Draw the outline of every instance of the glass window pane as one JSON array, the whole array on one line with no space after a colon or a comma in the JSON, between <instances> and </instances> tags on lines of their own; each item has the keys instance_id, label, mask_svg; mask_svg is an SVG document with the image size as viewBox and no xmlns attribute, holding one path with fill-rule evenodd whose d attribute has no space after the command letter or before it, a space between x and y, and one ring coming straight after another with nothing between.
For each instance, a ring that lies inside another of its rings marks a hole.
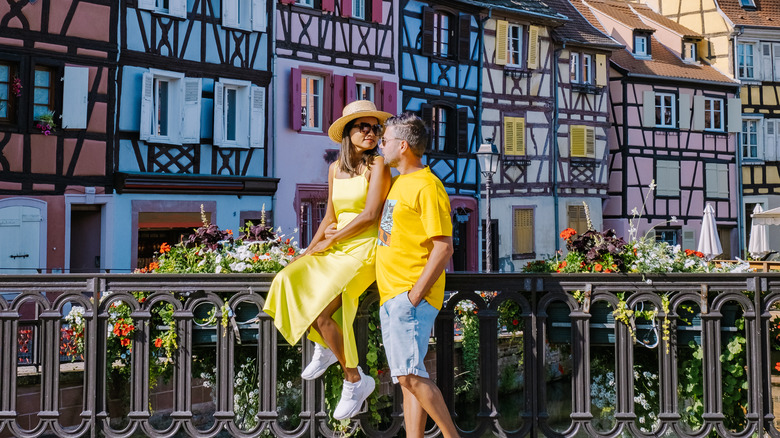
<instances>
[{"instance_id":1,"label":"glass window pane","mask_svg":"<svg viewBox=\"0 0 780 438\"><path fill-rule=\"evenodd\" d=\"M34 90L34 104L49 104L49 90L46 88L37 88L37 86Z\"/></svg>"},{"instance_id":2,"label":"glass window pane","mask_svg":"<svg viewBox=\"0 0 780 438\"><path fill-rule=\"evenodd\" d=\"M168 136L168 82L160 80L158 90L157 124L157 134L161 136Z\"/></svg>"},{"instance_id":3,"label":"glass window pane","mask_svg":"<svg viewBox=\"0 0 780 438\"><path fill-rule=\"evenodd\" d=\"M48 106L42 105L34 105L33 110L33 117L36 121L37 120L42 116L50 112Z\"/></svg>"},{"instance_id":4,"label":"glass window pane","mask_svg":"<svg viewBox=\"0 0 780 438\"><path fill-rule=\"evenodd\" d=\"M228 89L226 95L226 100L225 104L226 112L225 119L226 117L226 139L230 141L236 141L236 116L237 118L236 110L237 106L236 105L237 90L233 89Z\"/></svg>"},{"instance_id":5,"label":"glass window pane","mask_svg":"<svg viewBox=\"0 0 780 438\"><path fill-rule=\"evenodd\" d=\"M0 84L0 100L7 100L8 98L8 92L9 86L6 84Z\"/></svg>"},{"instance_id":6,"label":"glass window pane","mask_svg":"<svg viewBox=\"0 0 780 438\"><path fill-rule=\"evenodd\" d=\"M35 70L35 80L34 85L37 87L50 87L50 72L45 70Z\"/></svg>"},{"instance_id":7,"label":"glass window pane","mask_svg":"<svg viewBox=\"0 0 780 438\"><path fill-rule=\"evenodd\" d=\"M4 65L0 65L0 82L9 82L10 76L10 66Z\"/></svg>"}]
</instances>

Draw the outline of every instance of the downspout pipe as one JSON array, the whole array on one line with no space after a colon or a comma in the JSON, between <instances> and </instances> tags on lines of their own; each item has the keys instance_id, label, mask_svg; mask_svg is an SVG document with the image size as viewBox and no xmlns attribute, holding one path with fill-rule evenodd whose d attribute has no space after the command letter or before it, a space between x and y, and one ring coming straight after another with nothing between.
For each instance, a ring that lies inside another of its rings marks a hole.
<instances>
[{"instance_id":1,"label":"downspout pipe","mask_svg":"<svg viewBox=\"0 0 780 438\"><path fill-rule=\"evenodd\" d=\"M552 124L551 143L552 159L551 163L552 171L552 187L554 207L554 218L553 239L555 243L555 253L557 254L560 249L560 241L557 234L560 232L559 203L558 174L558 167L559 153L557 137L559 126L559 92L558 94L559 59L560 55L565 48L565 40L562 47L555 50L553 56L554 60L553 65L553 78L551 82L553 95L553 107Z\"/></svg>"},{"instance_id":2,"label":"downspout pipe","mask_svg":"<svg viewBox=\"0 0 780 438\"><path fill-rule=\"evenodd\" d=\"M277 163L276 156L277 134L278 128L276 124L277 112L275 108L277 100L277 74L276 69L277 65L276 40L276 23L277 1L271 1L272 6L267 28L269 33L270 45L271 49L270 66L271 73L270 92L271 97L269 107L271 113L269 122L271 134L270 143L266 152L267 159L271 161L271 166L266 166L270 171L271 177L275 177L277 173ZM276 215L275 202L277 196L275 192L271 200L271 211Z\"/></svg>"},{"instance_id":3,"label":"downspout pipe","mask_svg":"<svg viewBox=\"0 0 780 438\"><path fill-rule=\"evenodd\" d=\"M745 242L745 218L743 193L742 154L741 135L737 132L735 141L736 155L737 193L737 218L738 246L740 255L746 259L748 254L747 254ZM744 30L744 26L739 26L737 34L732 34L733 45L732 52L734 54L733 59L734 77L738 79L738 65L739 61L737 57L738 39L742 34ZM735 93L735 97L740 98L742 88L740 85Z\"/></svg>"},{"instance_id":4,"label":"downspout pipe","mask_svg":"<svg viewBox=\"0 0 780 438\"><path fill-rule=\"evenodd\" d=\"M484 47L484 30L486 21L490 19L492 15L492 8L488 8L488 15L479 19L479 40L478 49L479 67L477 77L477 101L476 118L477 140L476 149L478 150L483 141L482 132L482 122L483 104L482 97L483 77L484 59L483 55ZM483 217L481 205L481 187L482 183L478 160L476 160L476 184L477 200L477 218ZM479 251L477 270L481 270L482 256L483 251ZM480 236L484 231L481 225L478 227ZM481 221L477 219L479 225ZM488 249L484 248L485 252ZM479 239L481 245L481 239Z\"/></svg>"}]
</instances>

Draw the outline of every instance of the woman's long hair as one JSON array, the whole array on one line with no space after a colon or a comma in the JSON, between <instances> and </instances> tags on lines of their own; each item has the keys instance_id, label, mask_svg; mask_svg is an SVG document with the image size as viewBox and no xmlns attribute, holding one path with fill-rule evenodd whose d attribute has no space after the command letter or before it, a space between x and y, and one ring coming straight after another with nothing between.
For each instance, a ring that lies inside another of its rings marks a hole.
<instances>
[{"instance_id":1,"label":"woman's long hair","mask_svg":"<svg viewBox=\"0 0 780 438\"><path fill-rule=\"evenodd\" d=\"M377 145L373 149L358 153L352 142L349 134L355 122L350 122L345 127L342 137L341 148L339 158L339 169L347 173L351 176L357 175L361 163L368 169L372 163L375 157L378 156L378 143L379 139L377 137Z\"/></svg>"}]
</instances>

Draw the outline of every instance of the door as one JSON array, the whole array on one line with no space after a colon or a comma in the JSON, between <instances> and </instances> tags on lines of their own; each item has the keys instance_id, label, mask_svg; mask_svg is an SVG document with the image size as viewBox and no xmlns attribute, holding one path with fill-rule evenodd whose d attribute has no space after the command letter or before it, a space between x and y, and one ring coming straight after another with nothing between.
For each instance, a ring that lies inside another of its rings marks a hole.
<instances>
[{"instance_id":1,"label":"door","mask_svg":"<svg viewBox=\"0 0 780 438\"><path fill-rule=\"evenodd\" d=\"M70 273L96 273L100 272L101 231L101 207L94 205L72 205L71 216L70 251Z\"/></svg>"},{"instance_id":2,"label":"door","mask_svg":"<svg viewBox=\"0 0 780 438\"><path fill-rule=\"evenodd\" d=\"M40 264L40 251L42 218L40 209L28 206L17 205L0 208L0 252L0 274L35 274L37 270L45 267Z\"/></svg>"}]
</instances>

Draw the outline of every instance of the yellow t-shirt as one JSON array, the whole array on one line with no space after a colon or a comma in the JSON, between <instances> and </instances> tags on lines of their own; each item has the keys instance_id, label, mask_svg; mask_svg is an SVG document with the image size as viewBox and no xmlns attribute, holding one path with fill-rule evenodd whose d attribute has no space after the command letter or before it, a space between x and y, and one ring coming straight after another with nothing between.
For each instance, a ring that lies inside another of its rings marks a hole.
<instances>
[{"instance_id":1,"label":"yellow t-shirt","mask_svg":"<svg viewBox=\"0 0 780 438\"><path fill-rule=\"evenodd\" d=\"M410 290L422 273L433 247L432 237L452 235L452 227L449 198L442 183L427 167L408 174L395 177L385 203L379 228L379 240L376 255L377 285L380 292L380 305L397 295ZM441 310L444 294L445 276L443 271L425 298L434 307Z\"/></svg>"}]
</instances>

